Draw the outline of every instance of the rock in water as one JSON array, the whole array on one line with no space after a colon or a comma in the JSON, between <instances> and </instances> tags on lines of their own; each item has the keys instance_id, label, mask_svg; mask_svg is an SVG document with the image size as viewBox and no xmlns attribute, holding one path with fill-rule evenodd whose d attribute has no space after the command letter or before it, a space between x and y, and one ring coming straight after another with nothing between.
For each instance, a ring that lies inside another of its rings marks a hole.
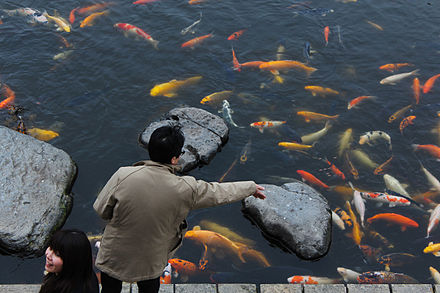
<instances>
[{"instance_id":1,"label":"rock in water","mask_svg":"<svg viewBox=\"0 0 440 293\"><path fill-rule=\"evenodd\" d=\"M71 209L72 203L71 188L75 179L77 170L76 166L68 154L46 143L2 126L0 126L0 219L0 252L8 254L13 254L21 256L34 256L43 254L46 246L53 232L63 225Z\"/></svg>"},{"instance_id":2,"label":"rock in water","mask_svg":"<svg viewBox=\"0 0 440 293\"><path fill-rule=\"evenodd\" d=\"M229 130L223 119L204 110L191 107L177 108L173 109L163 116L163 120L150 124L142 133L139 138L139 142L147 149L150 137L153 131L160 127L167 125L180 125L185 138L185 143L183 148L185 152L180 159L179 164L181 164L183 173L187 172L199 166L207 165L214 157L217 152L221 150L222 146L227 142L228 138Z\"/></svg>"},{"instance_id":3,"label":"rock in water","mask_svg":"<svg viewBox=\"0 0 440 293\"><path fill-rule=\"evenodd\" d=\"M275 244L279 244L288 251L296 253L301 259L312 260L322 257L328 252L331 238L331 211L327 201L324 197L311 187L299 181L298 182L288 183L281 186L271 185L261 185L265 187L266 200L262 200L251 197L247 197L243 202L243 212L257 224L264 234L275 240Z\"/></svg>"}]
</instances>

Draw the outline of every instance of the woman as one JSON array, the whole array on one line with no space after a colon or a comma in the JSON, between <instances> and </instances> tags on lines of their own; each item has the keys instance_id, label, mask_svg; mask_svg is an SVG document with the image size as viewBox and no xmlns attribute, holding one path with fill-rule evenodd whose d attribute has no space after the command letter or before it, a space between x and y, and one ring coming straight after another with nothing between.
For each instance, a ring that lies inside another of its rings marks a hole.
<instances>
[{"instance_id":1,"label":"woman","mask_svg":"<svg viewBox=\"0 0 440 293\"><path fill-rule=\"evenodd\" d=\"M99 288L97 279L93 269L91 248L87 237L84 232L77 230L60 230L54 234L45 253L46 257L45 269L47 273L43 279L43 283L39 292L44 293L99 293Z\"/></svg>"}]
</instances>

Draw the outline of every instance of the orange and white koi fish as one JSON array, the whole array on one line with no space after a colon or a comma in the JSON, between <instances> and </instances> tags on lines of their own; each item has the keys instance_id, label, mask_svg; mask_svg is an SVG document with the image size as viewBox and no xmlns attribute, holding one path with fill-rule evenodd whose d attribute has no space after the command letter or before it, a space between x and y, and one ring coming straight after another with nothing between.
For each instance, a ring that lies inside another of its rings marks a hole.
<instances>
[{"instance_id":1,"label":"orange and white koi fish","mask_svg":"<svg viewBox=\"0 0 440 293\"><path fill-rule=\"evenodd\" d=\"M190 48L194 49L195 46L200 44L205 40L214 36L211 32L210 34L209 34L194 38L186 42L181 45L181 48Z\"/></svg>"},{"instance_id":2,"label":"orange and white koi fish","mask_svg":"<svg viewBox=\"0 0 440 293\"><path fill-rule=\"evenodd\" d=\"M386 64L379 67L379 69L384 70L386 70L390 72L394 72L401 68L401 67L408 66L414 66L414 64L408 63L393 63L389 64Z\"/></svg>"},{"instance_id":3,"label":"orange and white koi fish","mask_svg":"<svg viewBox=\"0 0 440 293\"><path fill-rule=\"evenodd\" d=\"M383 220L392 223L396 224L401 226L401 231L404 231L409 227L419 228L419 224L413 220L409 218L399 214L393 213L379 213L374 216L367 219L367 222L371 224L371 223L379 220Z\"/></svg>"},{"instance_id":4,"label":"orange and white koi fish","mask_svg":"<svg viewBox=\"0 0 440 293\"><path fill-rule=\"evenodd\" d=\"M125 36L133 36L137 38L140 38L147 41L152 44L155 49L158 49L158 45L159 41L155 40L147 33L141 29L133 25L126 23L117 23L113 26L117 29L123 32Z\"/></svg>"},{"instance_id":5,"label":"orange and white koi fish","mask_svg":"<svg viewBox=\"0 0 440 293\"><path fill-rule=\"evenodd\" d=\"M329 189L330 187L326 184L320 180L310 173L306 171L302 170L297 170L296 172L301 176L302 180L309 183L314 185L325 189Z\"/></svg>"},{"instance_id":6,"label":"orange and white koi fish","mask_svg":"<svg viewBox=\"0 0 440 293\"><path fill-rule=\"evenodd\" d=\"M292 276L287 279L288 283L295 284L335 284L341 282L341 280L339 279L333 279L325 277L319 277L307 275L294 275L296 276Z\"/></svg>"},{"instance_id":7,"label":"orange and white koi fish","mask_svg":"<svg viewBox=\"0 0 440 293\"><path fill-rule=\"evenodd\" d=\"M429 242L428 246L424 248L423 252L426 254L431 253L435 256L438 257L440 257L440 243L437 243Z\"/></svg>"},{"instance_id":8,"label":"orange and white koi fish","mask_svg":"<svg viewBox=\"0 0 440 293\"><path fill-rule=\"evenodd\" d=\"M430 144L423 145L417 144L412 144L414 151L422 150L426 151L431 155L434 157L436 157L439 162L440 160L440 147Z\"/></svg>"},{"instance_id":9,"label":"orange and white koi fish","mask_svg":"<svg viewBox=\"0 0 440 293\"><path fill-rule=\"evenodd\" d=\"M324 35L326 47L328 44L329 37L330 31L330 30L329 26L326 26L324 29Z\"/></svg>"},{"instance_id":10,"label":"orange and white koi fish","mask_svg":"<svg viewBox=\"0 0 440 293\"><path fill-rule=\"evenodd\" d=\"M145 4L152 3L157 1L159 0L138 0L132 3L135 4Z\"/></svg>"},{"instance_id":11,"label":"orange and white koi fish","mask_svg":"<svg viewBox=\"0 0 440 293\"><path fill-rule=\"evenodd\" d=\"M339 92L330 88L325 88L321 86L305 86L304 89L311 92L313 97L318 95L322 97L324 97L328 95L338 95L339 93Z\"/></svg>"},{"instance_id":12,"label":"orange and white koi fish","mask_svg":"<svg viewBox=\"0 0 440 293\"><path fill-rule=\"evenodd\" d=\"M75 13L79 8L80 7L75 7L77 8L72 9L69 15L69 20L70 24L73 24L75 20Z\"/></svg>"},{"instance_id":13,"label":"orange and white koi fish","mask_svg":"<svg viewBox=\"0 0 440 293\"><path fill-rule=\"evenodd\" d=\"M226 100L230 98L232 96L233 92L234 91L226 90L224 91L216 92L206 96L199 102L202 104L206 104L211 105L220 103L224 100Z\"/></svg>"},{"instance_id":14,"label":"orange and white koi fish","mask_svg":"<svg viewBox=\"0 0 440 293\"><path fill-rule=\"evenodd\" d=\"M421 88L419 79L416 76L413 81L413 87L412 85L413 90L414 98L416 102L416 104L419 104L420 100L420 96Z\"/></svg>"},{"instance_id":15,"label":"orange and white koi fish","mask_svg":"<svg viewBox=\"0 0 440 293\"><path fill-rule=\"evenodd\" d=\"M257 121L259 122L254 122L250 124L250 127L257 128L262 134L264 131L264 129L268 128L272 128L277 127L281 125L286 123L286 121Z\"/></svg>"},{"instance_id":16,"label":"orange and white koi fish","mask_svg":"<svg viewBox=\"0 0 440 293\"><path fill-rule=\"evenodd\" d=\"M82 28L86 26L93 26L93 25L95 21L98 17L107 15L109 14L109 10L104 10L106 11L92 13L92 14L88 16L81 22L80 27Z\"/></svg>"},{"instance_id":17,"label":"orange and white koi fish","mask_svg":"<svg viewBox=\"0 0 440 293\"><path fill-rule=\"evenodd\" d=\"M378 30L382 31L384 30L383 27L371 21L367 20L366 21L367 23L371 25Z\"/></svg>"},{"instance_id":18,"label":"orange and white koi fish","mask_svg":"<svg viewBox=\"0 0 440 293\"><path fill-rule=\"evenodd\" d=\"M0 109L4 109L13 104L15 100L15 93L9 86L4 83L3 84L2 91L4 96L6 96L6 98L2 101L0 103Z\"/></svg>"},{"instance_id":19,"label":"orange and white koi fish","mask_svg":"<svg viewBox=\"0 0 440 293\"><path fill-rule=\"evenodd\" d=\"M238 40L238 38L242 36L242 35L246 30L247 29L243 29L238 31L237 31L231 34L227 39L228 40Z\"/></svg>"},{"instance_id":20,"label":"orange and white koi fish","mask_svg":"<svg viewBox=\"0 0 440 293\"><path fill-rule=\"evenodd\" d=\"M314 147L312 146L314 145L309 145L293 142L279 142L278 145L279 146L283 147L289 150L307 150Z\"/></svg>"},{"instance_id":21,"label":"orange and white koi fish","mask_svg":"<svg viewBox=\"0 0 440 293\"><path fill-rule=\"evenodd\" d=\"M414 119L416 119L416 116L412 115L412 116L405 117L401 122L399 126L399 131L400 129L401 134L403 134L403 131L408 125L413 124Z\"/></svg>"},{"instance_id":22,"label":"orange and white koi fish","mask_svg":"<svg viewBox=\"0 0 440 293\"><path fill-rule=\"evenodd\" d=\"M76 12L81 15L92 13L98 10L100 10L113 5L116 3L112 2L103 2L105 3L100 3L91 5L86 7L78 8Z\"/></svg>"},{"instance_id":23,"label":"orange and white koi fish","mask_svg":"<svg viewBox=\"0 0 440 293\"><path fill-rule=\"evenodd\" d=\"M293 60L279 60L275 61L272 61L264 62L259 65L260 70L266 70L270 71L275 70L284 70L293 69L302 70L306 72L308 76L317 70L318 69L308 66L301 62Z\"/></svg>"},{"instance_id":24,"label":"orange and white koi fish","mask_svg":"<svg viewBox=\"0 0 440 293\"><path fill-rule=\"evenodd\" d=\"M172 267L170 263L168 263L168 264L163 271L162 276L160 276L160 284L171 284L171 275Z\"/></svg>"},{"instance_id":25,"label":"orange and white koi fish","mask_svg":"<svg viewBox=\"0 0 440 293\"><path fill-rule=\"evenodd\" d=\"M343 180L347 179L346 178L343 172L340 170L332 163L326 159L324 160L329 166L331 167L329 167L334 174L339 177Z\"/></svg>"},{"instance_id":26,"label":"orange and white koi fish","mask_svg":"<svg viewBox=\"0 0 440 293\"><path fill-rule=\"evenodd\" d=\"M376 192L359 192L360 196L365 199L366 199L383 203L389 204L389 207L400 206L409 206L411 203L407 198L386 193ZM357 192L359 191L354 191Z\"/></svg>"},{"instance_id":27,"label":"orange and white koi fish","mask_svg":"<svg viewBox=\"0 0 440 293\"><path fill-rule=\"evenodd\" d=\"M432 88L433 87L435 82L438 77L440 77L440 74L437 74L428 79L423 86L423 93L425 94L429 92Z\"/></svg>"},{"instance_id":28,"label":"orange and white koi fish","mask_svg":"<svg viewBox=\"0 0 440 293\"><path fill-rule=\"evenodd\" d=\"M398 110L389 117L388 122L388 123L392 123L394 120L398 119L404 115L412 106L411 104L407 106L406 106L401 109Z\"/></svg>"},{"instance_id":29,"label":"orange and white koi fish","mask_svg":"<svg viewBox=\"0 0 440 293\"><path fill-rule=\"evenodd\" d=\"M410 72L397 74L393 75L390 76L385 78L380 81L380 84L385 84L394 85L398 82L405 78L418 74L419 69L417 69L415 70Z\"/></svg>"},{"instance_id":30,"label":"orange and white koi fish","mask_svg":"<svg viewBox=\"0 0 440 293\"><path fill-rule=\"evenodd\" d=\"M303 116L305 120L307 123L313 120L314 121L320 121L332 119L336 119L340 116L339 115L335 115L331 116L323 114L307 111L298 111L296 115Z\"/></svg>"},{"instance_id":31,"label":"orange and white koi fish","mask_svg":"<svg viewBox=\"0 0 440 293\"><path fill-rule=\"evenodd\" d=\"M236 70L240 72L241 70L241 65L238 60L235 54L235 52L233 48L232 50L233 62L233 66L234 70Z\"/></svg>"},{"instance_id":32,"label":"orange and white koi fish","mask_svg":"<svg viewBox=\"0 0 440 293\"><path fill-rule=\"evenodd\" d=\"M430 233L435 229L437 228L440 221L440 205L439 203L431 213L430 216L428 223L427 232L427 238L429 238Z\"/></svg>"},{"instance_id":33,"label":"orange and white koi fish","mask_svg":"<svg viewBox=\"0 0 440 293\"><path fill-rule=\"evenodd\" d=\"M56 137L57 137L60 135L56 132L51 130L47 130L38 128L32 128L27 130L27 133L31 136L39 140L45 141L49 141Z\"/></svg>"},{"instance_id":34,"label":"orange and white koi fish","mask_svg":"<svg viewBox=\"0 0 440 293\"><path fill-rule=\"evenodd\" d=\"M353 107L357 107L357 105L361 102L366 99L373 99L377 97L375 96L360 96L358 97L353 99L348 103L347 108L349 110L353 108Z\"/></svg>"}]
</instances>

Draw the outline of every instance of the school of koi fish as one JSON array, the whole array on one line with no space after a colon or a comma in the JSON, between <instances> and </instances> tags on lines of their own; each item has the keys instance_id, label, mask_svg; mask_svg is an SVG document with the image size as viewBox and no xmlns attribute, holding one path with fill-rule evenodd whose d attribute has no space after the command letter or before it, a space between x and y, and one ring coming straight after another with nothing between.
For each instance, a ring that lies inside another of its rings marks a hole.
<instances>
[{"instance_id":1,"label":"school of koi fish","mask_svg":"<svg viewBox=\"0 0 440 293\"><path fill-rule=\"evenodd\" d=\"M440 256L440 183L437 178L440 174L440 112L426 111L435 101L440 85L435 82L440 76L440 68L435 72L424 72L425 65L393 56L381 64L370 64L363 68L376 76L375 86L370 88L359 87L357 91L334 87L330 77L319 75L320 69L328 65L333 56L326 56L331 49L346 50L350 43L341 41L351 39L334 20L327 22L327 17L337 12L332 8L321 8L322 1L287 2L279 7L289 12L294 19L305 18L319 19L311 24L313 30L320 35L320 43L299 40L303 45L302 52L292 52L284 40L279 42L271 53L260 49L250 55L242 44L255 27L239 27L224 36L202 29L208 20L205 11L219 0L188 0L184 5L193 8L197 17L185 27L174 28L176 38L183 39L176 50L183 50L190 55L203 55L203 49L216 42L222 42L230 57L221 63L227 75L239 76L254 75L264 76L264 82L257 82L258 78L251 77L249 83L259 91L293 95L300 93L307 101L293 99L292 114L281 117L275 113L276 100L262 99L257 94L240 91L233 87L207 90L193 105L221 115L229 126L232 136L234 131L251 134L219 181L232 178L233 170L258 160L258 142L264 141L290 165L289 177L281 180L299 179L319 190L328 200L332 209L334 243L346 242L349 254L361 261L354 267L346 267L342 259L334 265L334 270L327 275L316 275L309 269L283 267L259 250L256 240L239 235L234 227L229 227L204 219L186 233L184 251L188 245L201 256L190 260L181 258L170 259L160 283L185 282L197 278L214 282L235 281L258 276L254 281L264 283L265 272L278 272L286 282L300 284L351 283L377 284L430 282L440 284L440 266L436 257ZM119 41L117 31L130 39L147 44L141 50L150 50L156 54L165 54L160 34L150 31L134 22L128 23L116 13L118 7L132 5L139 11L144 7L165 5L165 0L138 0L132 3L123 1L92 3L81 1L69 11L53 12L31 8L1 9L1 25L23 18L34 27L47 26L56 30L63 51L53 56L56 65L49 70L55 70L76 54L77 45L68 40L70 34L102 24L106 18L112 17L115 41ZM5 124L11 128L44 141L49 141L61 135L59 129L43 129L26 126L34 119L24 115L30 109L25 109L10 82L2 76L1 83L0 110L10 115ZM152 99L168 98L177 100L203 84L208 77L201 74L176 76L170 71L168 79L150 83L144 94ZM245 107L253 103L265 108L265 114L246 121L231 109L241 103ZM399 99L399 107L381 112L380 118L369 119L369 111L377 111L377 105L387 99ZM420 281L407 273L416 264L430 276ZM363 23L379 35L388 29L367 18ZM345 74L353 78L363 74L347 64ZM328 102L324 113L314 108L316 100ZM351 126L347 119L367 119L368 124ZM357 5L358 0L344 0L325 4ZM405 95L393 96L393 88L405 89ZM230 266L232 273L217 271L221 266ZM414 174L418 185L408 178L407 174ZM389 97L384 97L381 91L385 86ZM297 166L298 159L307 163ZM259 56L256 61L247 56ZM415 135L421 130L425 135ZM91 236L90 241L100 240Z\"/></svg>"}]
</instances>

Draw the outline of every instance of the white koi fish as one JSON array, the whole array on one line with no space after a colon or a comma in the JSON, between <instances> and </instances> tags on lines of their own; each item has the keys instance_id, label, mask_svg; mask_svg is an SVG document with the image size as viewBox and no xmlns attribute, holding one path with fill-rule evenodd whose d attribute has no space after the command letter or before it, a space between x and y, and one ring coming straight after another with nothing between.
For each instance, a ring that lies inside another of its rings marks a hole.
<instances>
[{"instance_id":1,"label":"white koi fish","mask_svg":"<svg viewBox=\"0 0 440 293\"><path fill-rule=\"evenodd\" d=\"M310 144L318 140L322 137L327 134L327 133L331 127L332 126L330 120L327 120L327 121L324 128L316 132L305 135L301 137L302 143L305 144Z\"/></svg>"},{"instance_id":2,"label":"white koi fish","mask_svg":"<svg viewBox=\"0 0 440 293\"><path fill-rule=\"evenodd\" d=\"M332 212L332 222L338 226L341 230L345 230L345 226L343 221L340 216L333 211Z\"/></svg>"},{"instance_id":3,"label":"white koi fish","mask_svg":"<svg viewBox=\"0 0 440 293\"><path fill-rule=\"evenodd\" d=\"M371 146L372 145L379 139L383 139L387 141L389 145L389 149L392 150L391 139L391 137L386 133L382 131L369 131L361 136L360 135L359 144L362 145L366 143Z\"/></svg>"},{"instance_id":4,"label":"white koi fish","mask_svg":"<svg viewBox=\"0 0 440 293\"><path fill-rule=\"evenodd\" d=\"M435 177L420 163L421 167L421 169L424 173L428 181L432 187L435 190L440 192L440 184L439 180Z\"/></svg>"},{"instance_id":5,"label":"white koi fish","mask_svg":"<svg viewBox=\"0 0 440 293\"><path fill-rule=\"evenodd\" d=\"M194 27L201 22L202 18L202 12L200 12L200 19L196 21L192 24L189 26L181 30L181 34L184 35L188 33L189 32L191 32L193 35L195 32L195 30L193 30Z\"/></svg>"},{"instance_id":6,"label":"white koi fish","mask_svg":"<svg viewBox=\"0 0 440 293\"><path fill-rule=\"evenodd\" d=\"M419 70L419 69L414 70L414 71L406 73L402 73L390 76L385 78L380 81L380 84L387 84L394 85L398 82L405 78L409 77L413 75L417 75Z\"/></svg>"},{"instance_id":7,"label":"white koi fish","mask_svg":"<svg viewBox=\"0 0 440 293\"><path fill-rule=\"evenodd\" d=\"M230 124L235 127L239 127L233 120L231 114L235 112L230 108L230 105L228 101L227 100L223 100L222 108L223 109L218 112L223 114L223 118Z\"/></svg>"},{"instance_id":8,"label":"white koi fish","mask_svg":"<svg viewBox=\"0 0 440 293\"><path fill-rule=\"evenodd\" d=\"M431 213L430 216L428 223L427 231L427 235L426 238L429 238L430 233L435 229L436 229L440 221L440 205L439 203Z\"/></svg>"},{"instance_id":9,"label":"white koi fish","mask_svg":"<svg viewBox=\"0 0 440 293\"><path fill-rule=\"evenodd\" d=\"M29 23L47 24L48 23L48 19L39 11L35 9L29 8L19 8L17 9L9 10L3 9L2 11L8 15L11 16L23 16L27 18Z\"/></svg>"},{"instance_id":10,"label":"white koi fish","mask_svg":"<svg viewBox=\"0 0 440 293\"><path fill-rule=\"evenodd\" d=\"M359 191L355 190L353 193L353 199L352 203L353 203L360 217L362 227L364 227L365 208L365 201L362 197Z\"/></svg>"},{"instance_id":11,"label":"white koi fish","mask_svg":"<svg viewBox=\"0 0 440 293\"><path fill-rule=\"evenodd\" d=\"M410 197L408 193L402 185L397 179L392 176L388 174L384 174L384 176L383 176L386 187L391 190L398 193L408 197Z\"/></svg>"},{"instance_id":12,"label":"white koi fish","mask_svg":"<svg viewBox=\"0 0 440 293\"><path fill-rule=\"evenodd\" d=\"M345 283L358 283L357 278L357 277L361 274L357 272L352 270L341 267L339 267L338 266L337 271L342 277Z\"/></svg>"},{"instance_id":13,"label":"white koi fish","mask_svg":"<svg viewBox=\"0 0 440 293\"><path fill-rule=\"evenodd\" d=\"M440 284L440 274L436 269L431 266L429 267L430 273L436 284Z\"/></svg>"}]
</instances>

